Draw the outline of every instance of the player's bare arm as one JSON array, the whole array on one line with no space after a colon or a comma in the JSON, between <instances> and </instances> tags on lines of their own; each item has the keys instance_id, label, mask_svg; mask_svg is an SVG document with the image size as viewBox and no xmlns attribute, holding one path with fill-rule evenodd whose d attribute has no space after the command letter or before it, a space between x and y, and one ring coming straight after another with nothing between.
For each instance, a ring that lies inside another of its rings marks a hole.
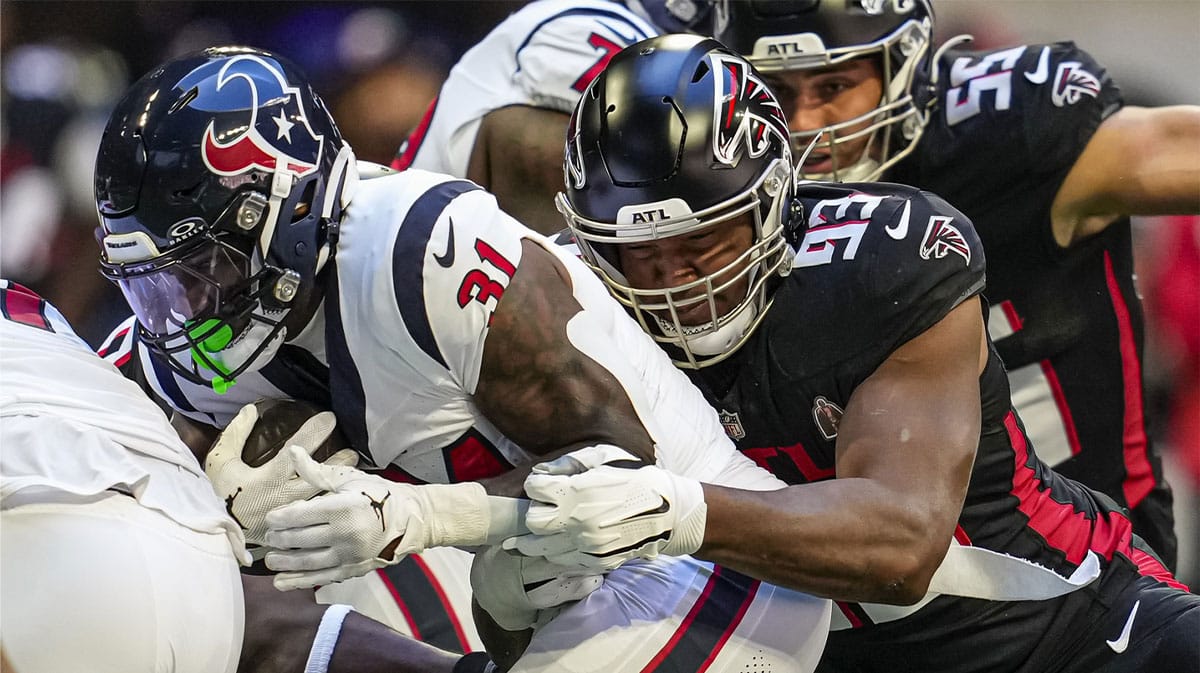
<instances>
[{"instance_id":1,"label":"player's bare arm","mask_svg":"<svg viewBox=\"0 0 1200 673\"><path fill-rule=\"evenodd\" d=\"M554 204L554 195L563 188L561 164L569 115L553 110L528 106L512 106L492 111L483 118L473 149L466 177L483 186L495 195L502 209L530 228L547 235L562 230L565 225Z\"/></svg>"},{"instance_id":2,"label":"player's bare arm","mask_svg":"<svg viewBox=\"0 0 1200 673\"><path fill-rule=\"evenodd\" d=\"M1059 245L1066 247L1101 231L1123 214L1152 215L1200 212L1200 106L1181 106L1156 108L1127 107L1114 114L1101 124L1059 189L1052 207L1053 232Z\"/></svg>"},{"instance_id":3,"label":"player's bare arm","mask_svg":"<svg viewBox=\"0 0 1200 673\"><path fill-rule=\"evenodd\" d=\"M751 492L704 485L709 515L699 556L771 582L836 599L907 605L920 599L947 550L965 494L980 432L979 376L987 356L978 298L960 304L933 327L895 351L853 394L839 428L836 479L769 492Z\"/></svg>"},{"instance_id":4,"label":"player's bare arm","mask_svg":"<svg viewBox=\"0 0 1200 673\"><path fill-rule=\"evenodd\" d=\"M547 456L594 444L613 444L653 463L653 444L620 382L607 369L577 349L567 336L567 322L582 310L572 293L572 284L567 271L553 255L531 240L524 240L521 264L497 307L486 342L475 399L481 411L503 433L531 453ZM489 484L489 490L496 495L519 495L523 470L518 475Z\"/></svg>"},{"instance_id":5,"label":"player's bare arm","mask_svg":"<svg viewBox=\"0 0 1200 673\"><path fill-rule=\"evenodd\" d=\"M321 620L329 606L316 603L310 592L277 592L268 576L243 575L247 624L238 670L242 673L280 673L304 670ZM344 620L329 663L328 673L412 672L450 673L460 656L407 637L365 616L352 612Z\"/></svg>"}]
</instances>

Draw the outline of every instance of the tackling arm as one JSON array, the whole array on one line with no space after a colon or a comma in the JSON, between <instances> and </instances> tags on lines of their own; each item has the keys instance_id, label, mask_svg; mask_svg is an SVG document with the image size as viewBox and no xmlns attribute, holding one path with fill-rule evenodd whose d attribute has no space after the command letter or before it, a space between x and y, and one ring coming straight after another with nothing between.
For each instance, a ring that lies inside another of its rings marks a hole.
<instances>
[{"instance_id":1,"label":"tackling arm","mask_svg":"<svg viewBox=\"0 0 1200 673\"><path fill-rule=\"evenodd\" d=\"M760 493L704 485L708 514L704 542L697 555L771 582L836 599L899 604L919 601L946 551L965 496L980 431L979 376L987 356L978 298L972 298L954 309L936 325L897 350L853 393L839 428L836 479Z\"/></svg>"},{"instance_id":2,"label":"tackling arm","mask_svg":"<svg viewBox=\"0 0 1200 673\"><path fill-rule=\"evenodd\" d=\"M1102 231L1121 215L1200 214L1200 106L1172 106L1159 108L1124 108L1104 121L1090 140L1057 193L1051 212L1055 238L1060 246L1067 247Z\"/></svg>"},{"instance_id":3,"label":"tackling arm","mask_svg":"<svg viewBox=\"0 0 1200 673\"><path fill-rule=\"evenodd\" d=\"M493 110L483 118L472 152L466 177L484 187L496 197L501 208L527 226L545 235L551 235L563 229L565 224L554 203L554 197L563 187L562 161L569 115L554 110L520 105Z\"/></svg>"},{"instance_id":4,"label":"tackling arm","mask_svg":"<svg viewBox=\"0 0 1200 673\"><path fill-rule=\"evenodd\" d=\"M474 399L485 416L510 439L534 454L552 456L584 446L610 444L623 448L648 463L654 463L654 445L630 398L630 394L621 381L635 379L636 374L610 371L624 364L612 357L607 367L579 349L567 334L567 324L584 310L572 294L572 281L565 267L549 252L533 241L524 240L522 261L495 312L483 353L482 365Z\"/></svg>"}]
</instances>

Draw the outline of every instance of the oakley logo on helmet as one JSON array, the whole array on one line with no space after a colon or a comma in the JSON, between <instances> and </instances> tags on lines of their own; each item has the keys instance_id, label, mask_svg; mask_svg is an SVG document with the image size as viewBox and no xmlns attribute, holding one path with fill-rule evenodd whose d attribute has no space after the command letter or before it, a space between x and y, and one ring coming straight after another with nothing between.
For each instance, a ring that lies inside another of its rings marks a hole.
<instances>
[{"instance_id":1,"label":"oakley logo on helmet","mask_svg":"<svg viewBox=\"0 0 1200 673\"><path fill-rule=\"evenodd\" d=\"M205 163L212 172L221 175L238 175L255 169L270 172L282 167L301 177L315 171L320 161L323 137L314 133L300 103L299 88L290 85L277 65L256 55L242 55L224 61L216 79L215 91L202 90L188 105L198 110L223 112L249 109L249 123L228 129L215 129L217 120L210 122L204 133L202 155ZM259 116L260 107L273 109L275 113Z\"/></svg>"},{"instance_id":2,"label":"oakley logo on helmet","mask_svg":"<svg viewBox=\"0 0 1200 673\"><path fill-rule=\"evenodd\" d=\"M715 99L717 103L714 113L714 157L725 165L736 165L744 149L751 158L757 158L769 150L773 142L788 143L787 122L781 107L768 87L753 74L745 60L714 52L709 58L714 73Z\"/></svg>"}]
</instances>

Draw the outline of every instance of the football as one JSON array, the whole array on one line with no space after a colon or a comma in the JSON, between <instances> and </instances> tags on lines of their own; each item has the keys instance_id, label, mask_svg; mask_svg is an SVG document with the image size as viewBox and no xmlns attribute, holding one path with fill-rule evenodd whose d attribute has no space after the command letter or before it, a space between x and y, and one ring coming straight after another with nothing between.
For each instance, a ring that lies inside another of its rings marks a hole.
<instances>
[{"instance_id":1,"label":"football","mask_svg":"<svg viewBox=\"0 0 1200 673\"><path fill-rule=\"evenodd\" d=\"M258 413L258 419L242 449L242 459L249 466L258 467L266 463L285 447L285 442L295 434L305 422L315 415L325 410L311 403L297 400L265 399L255 403ZM322 462L341 449L350 448L350 443L335 426L332 433L317 449L313 455L314 460Z\"/></svg>"}]
</instances>

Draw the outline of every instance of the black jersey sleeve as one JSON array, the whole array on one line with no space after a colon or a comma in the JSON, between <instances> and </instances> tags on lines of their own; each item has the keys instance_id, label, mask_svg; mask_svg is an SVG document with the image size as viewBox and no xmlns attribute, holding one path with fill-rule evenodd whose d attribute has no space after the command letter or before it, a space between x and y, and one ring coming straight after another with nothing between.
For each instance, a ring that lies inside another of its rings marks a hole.
<instances>
[{"instance_id":1,"label":"black jersey sleeve","mask_svg":"<svg viewBox=\"0 0 1200 673\"><path fill-rule=\"evenodd\" d=\"M795 266L771 309L792 316L787 326L774 330L782 340L801 340L789 348L799 347L816 357L786 358L791 364L780 363L797 375L813 375L821 368L855 361L855 370L872 372L892 351L936 324L955 306L983 289L986 259L971 221L935 194L900 185L876 184L813 185L800 187L806 225L796 245Z\"/></svg>"},{"instance_id":2,"label":"black jersey sleeve","mask_svg":"<svg viewBox=\"0 0 1200 673\"><path fill-rule=\"evenodd\" d=\"M1062 183L1102 121L1122 107L1121 93L1106 71L1091 56L1068 41L985 51L949 50L939 61L938 104L922 139L918 175L900 172L891 177L933 188L972 215L980 228L988 232L990 246L999 241L1035 241L1036 248L1020 243L1021 248L1053 260L1060 254L1050 226L1050 207ZM1000 213L1021 213L1020 217L1000 217Z\"/></svg>"}]
</instances>

